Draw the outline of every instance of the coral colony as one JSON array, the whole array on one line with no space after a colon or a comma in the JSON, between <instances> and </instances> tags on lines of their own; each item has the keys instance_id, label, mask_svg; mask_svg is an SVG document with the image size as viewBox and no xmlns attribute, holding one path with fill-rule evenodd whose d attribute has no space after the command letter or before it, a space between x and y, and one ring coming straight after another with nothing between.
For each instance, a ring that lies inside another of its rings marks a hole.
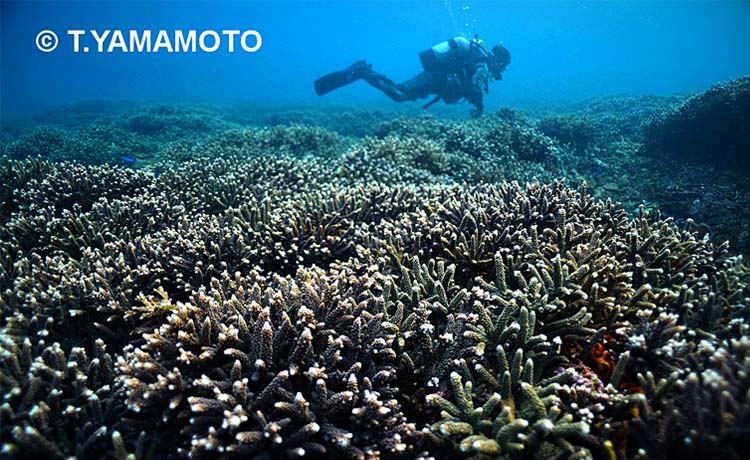
<instances>
[{"instance_id":1,"label":"coral colony","mask_svg":"<svg viewBox=\"0 0 750 460\"><path fill-rule=\"evenodd\" d=\"M737 234L728 242L671 201L669 187L648 188L671 174L679 193L695 189L695 181L733 172L703 168L674 155L666 159L675 127L711 112L712 96L736 100L749 89L746 77L689 100L604 100L580 113L548 117L536 123L508 109L475 121L322 114L316 127L303 112L278 113L276 127L249 127L249 120L223 118L202 108L129 108L105 121L83 121L79 127L43 127L7 141L0 173L0 313L0 457L14 459L483 459L750 459L750 272L739 255L748 236ZM739 179L734 189L696 199L741 203L745 196ZM637 103L645 111L642 128L626 118ZM632 170L628 190L616 180ZM666 203L663 213L645 199Z\"/></svg>"}]
</instances>

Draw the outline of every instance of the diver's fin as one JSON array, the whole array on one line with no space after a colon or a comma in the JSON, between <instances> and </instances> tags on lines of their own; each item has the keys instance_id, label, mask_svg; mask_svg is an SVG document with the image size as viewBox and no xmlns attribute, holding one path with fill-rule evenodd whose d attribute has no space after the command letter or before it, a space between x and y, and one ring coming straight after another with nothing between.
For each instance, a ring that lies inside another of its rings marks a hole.
<instances>
[{"instance_id":1,"label":"diver's fin","mask_svg":"<svg viewBox=\"0 0 750 460\"><path fill-rule=\"evenodd\" d=\"M317 95L321 96L360 79L369 67L365 60L360 60L343 70L328 74L320 78L314 82L315 91Z\"/></svg>"}]
</instances>

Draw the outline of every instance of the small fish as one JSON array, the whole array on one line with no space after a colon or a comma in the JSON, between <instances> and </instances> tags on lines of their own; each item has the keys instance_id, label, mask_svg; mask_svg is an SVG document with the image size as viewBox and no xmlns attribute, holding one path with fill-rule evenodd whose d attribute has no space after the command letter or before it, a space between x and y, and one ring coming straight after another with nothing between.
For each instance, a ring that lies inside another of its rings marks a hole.
<instances>
[{"instance_id":1,"label":"small fish","mask_svg":"<svg viewBox=\"0 0 750 460\"><path fill-rule=\"evenodd\" d=\"M136 159L132 157L124 156L121 157L121 158L124 162L132 164L136 162Z\"/></svg>"}]
</instances>

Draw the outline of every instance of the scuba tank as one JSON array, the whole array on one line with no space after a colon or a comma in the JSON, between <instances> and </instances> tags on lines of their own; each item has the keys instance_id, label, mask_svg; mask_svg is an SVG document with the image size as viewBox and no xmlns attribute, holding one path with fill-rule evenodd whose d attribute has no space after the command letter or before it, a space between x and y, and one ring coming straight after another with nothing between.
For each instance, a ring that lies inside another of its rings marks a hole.
<instances>
[{"instance_id":1,"label":"scuba tank","mask_svg":"<svg viewBox=\"0 0 750 460\"><path fill-rule=\"evenodd\" d=\"M447 73L455 70L462 62L470 52L472 48L472 43L464 37L459 36L434 45L434 46L419 53L419 57L423 68L426 72L433 73Z\"/></svg>"},{"instance_id":2,"label":"scuba tank","mask_svg":"<svg viewBox=\"0 0 750 460\"><path fill-rule=\"evenodd\" d=\"M426 109L442 99L446 103L451 104L459 101L464 98L464 90L470 82L471 77L467 72L466 65L485 60L490 56L483 43L476 35L471 41L462 36L456 37L437 44L419 53L420 61L425 72L445 76L445 83L441 91L433 99L422 107ZM487 93L487 82L484 82L484 89Z\"/></svg>"}]
</instances>

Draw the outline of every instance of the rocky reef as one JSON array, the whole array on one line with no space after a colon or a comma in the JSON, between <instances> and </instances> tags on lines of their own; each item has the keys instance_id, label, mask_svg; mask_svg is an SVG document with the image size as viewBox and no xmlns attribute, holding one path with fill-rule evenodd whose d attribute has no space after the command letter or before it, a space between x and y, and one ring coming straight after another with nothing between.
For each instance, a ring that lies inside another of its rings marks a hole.
<instances>
[{"instance_id":1,"label":"rocky reef","mask_svg":"<svg viewBox=\"0 0 750 460\"><path fill-rule=\"evenodd\" d=\"M65 459L249 458L258 459L595 459L746 458L750 453L745 440L750 424L750 271L726 242L709 237L693 219L677 220L645 205L630 210L581 179L587 172L571 155L606 155L597 135L570 148L549 122L538 126L510 109L475 121L399 117L380 123L364 139L301 123L228 129L203 137L159 144L147 161L133 165L65 161L59 146L27 158L20 149L46 142L48 132L35 132L5 148L14 155L0 163L0 432L2 457Z\"/></svg>"}]
</instances>

